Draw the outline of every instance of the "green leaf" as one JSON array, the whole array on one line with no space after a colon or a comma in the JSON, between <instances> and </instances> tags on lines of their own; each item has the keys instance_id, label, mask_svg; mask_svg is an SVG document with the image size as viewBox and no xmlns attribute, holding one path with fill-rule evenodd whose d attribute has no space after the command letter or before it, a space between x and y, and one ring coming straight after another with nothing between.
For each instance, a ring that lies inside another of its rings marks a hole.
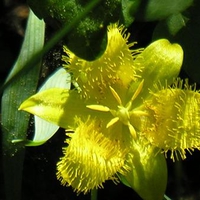
<instances>
[{"instance_id":1,"label":"green leaf","mask_svg":"<svg viewBox=\"0 0 200 200\"><path fill-rule=\"evenodd\" d=\"M21 102L29 96L35 92L39 75L40 69L40 63L39 63L32 68L29 72L25 74L14 81L5 89L3 94L1 107L2 119L2 129L3 133L2 138L3 155L6 196L6 200L20 200L21 190L22 171L23 167L24 151L24 143L12 143L13 140L17 139L21 140L25 140L28 126L29 122L29 114L20 112L18 112L18 108ZM45 30L44 22L40 20L30 11L30 13L27 25L24 41L18 58L7 80L14 76L21 70L23 70L23 67L28 60L38 51L42 49L44 42L44 28Z\"/></svg>"},{"instance_id":2,"label":"green leaf","mask_svg":"<svg viewBox=\"0 0 200 200\"><path fill-rule=\"evenodd\" d=\"M59 128L59 126L53 124L48 122L47 121L40 118L41 117L34 116L35 122L35 131L33 139L27 141L26 146L36 146L41 145L51 138L56 132ZM56 87L61 88L70 89L71 83L71 77L69 73L67 73L65 69L61 68L60 68L57 70L51 75L40 89L39 92L43 91L50 88L54 88Z\"/></svg>"},{"instance_id":3,"label":"green leaf","mask_svg":"<svg viewBox=\"0 0 200 200\"><path fill-rule=\"evenodd\" d=\"M136 13L133 13L135 17L136 20L145 21L150 21L161 20L166 18L171 15L182 12L192 5L193 1L194 0L176 0L174 1L170 0L143 0L141 1ZM136 2L138 1L136 0L135 0Z\"/></svg>"},{"instance_id":4,"label":"green leaf","mask_svg":"<svg viewBox=\"0 0 200 200\"><path fill-rule=\"evenodd\" d=\"M183 68L190 78L191 79L196 82L200 83L200 75L199 77L200 71L200 60L198 59L199 55L199 48L200 44L199 40L200 32L200 12L199 14L200 6L200 1L196 0L194 3L193 7L189 8L187 12L186 25L178 32L174 35L171 34L169 29L165 22L160 23L155 29L153 39L164 38L162 37L167 38L171 40L172 41L179 43L182 47L184 51L184 55Z\"/></svg>"},{"instance_id":5,"label":"green leaf","mask_svg":"<svg viewBox=\"0 0 200 200\"><path fill-rule=\"evenodd\" d=\"M122 0L122 9L123 23L127 26L128 26L134 21L132 20L143 21L151 21L162 20L167 18L170 16L175 15L184 11L185 10L193 4L193 0L175 0L177 1L166 0Z\"/></svg>"},{"instance_id":6,"label":"green leaf","mask_svg":"<svg viewBox=\"0 0 200 200\"><path fill-rule=\"evenodd\" d=\"M182 13L176 13L178 14L174 14L168 17L166 20L167 25L169 33L174 36L175 35L182 29L180 28L184 28L185 27L188 20L188 19L181 14Z\"/></svg>"},{"instance_id":7,"label":"green leaf","mask_svg":"<svg viewBox=\"0 0 200 200\"><path fill-rule=\"evenodd\" d=\"M145 200L162 200L164 195L167 183L167 169L166 162L165 158L163 154L157 153L157 149L151 146L147 146L143 147L137 144L135 144L133 148L133 157L128 161L128 165L132 169L124 175L120 175L122 183L132 188Z\"/></svg>"},{"instance_id":8,"label":"green leaf","mask_svg":"<svg viewBox=\"0 0 200 200\"><path fill-rule=\"evenodd\" d=\"M65 40L67 47L74 53L78 56L87 60L93 60L100 56L105 51L107 43L107 27L111 22L115 22L119 20L121 5L121 0L117 0L97 1L98 5L90 11L86 17L81 19L81 23L80 23L75 27L66 35ZM38 16L44 19L46 23L50 25L55 29L61 28L67 24L68 24L77 16L86 9L86 6L96 1L93 0L87 0L89 1L82 0L78 1L74 0L48 0L44 1L38 0L27 0L30 6Z\"/></svg>"},{"instance_id":9,"label":"green leaf","mask_svg":"<svg viewBox=\"0 0 200 200\"><path fill-rule=\"evenodd\" d=\"M122 0L122 23L127 27L133 22L135 18L134 15L136 12L140 3L140 0Z\"/></svg>"},{"instance_id":10,"label":"green leaf","mask_svg":"<svg viewBox=\"0 0 200 200\"><path fill-rule=\"evenodd\" d=\"M189 19L180 13L179 13L172 15L167 18L166 19L159 22L156 27L154 31L153 36L154 39L161 38L167 38L173 41L175 40L177 34L178 36L179 34L179 32L183 31L186 27L189 24L187 24L190 19Z\"/></svg>"},{"instance_id":11,"label":"green leaf","mask_svg":"<svg viewBox=\"0 0 200 200\"><path fill-rule=\"evenodd\" d=\"M63 27L64 28L59 29L49 41L47 41L43 49L37 52L25 63L23 69L25 70L17 71L17 73L13 76L9 77L2 87L0 89L1 94L5 88L17 78L26 73L29 72L29 68L30 69L36 65L45 54L49 52L50 49L54 46L66 35L85 17L94 7L96 7L100 0L93 0L95 1L91 1L91 3L86 6L85 10L78 15L68 24Z\"/></svg>"}]
</instances>

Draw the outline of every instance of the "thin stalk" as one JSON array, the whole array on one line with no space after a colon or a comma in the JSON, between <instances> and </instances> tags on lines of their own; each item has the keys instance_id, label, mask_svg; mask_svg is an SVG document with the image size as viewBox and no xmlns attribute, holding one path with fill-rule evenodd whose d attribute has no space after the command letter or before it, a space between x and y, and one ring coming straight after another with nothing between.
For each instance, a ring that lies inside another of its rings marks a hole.
<instances>
[{"instance_id":1,"label":"thin stalk","mask_svg":"<svg viewBox=\"0 0 200 200\"><path fill-rule=\"evenodd\" d=\"M91 200L97 200L97 189L93 189L92 191L91 189Z\"/></svg>"}]
</instances>

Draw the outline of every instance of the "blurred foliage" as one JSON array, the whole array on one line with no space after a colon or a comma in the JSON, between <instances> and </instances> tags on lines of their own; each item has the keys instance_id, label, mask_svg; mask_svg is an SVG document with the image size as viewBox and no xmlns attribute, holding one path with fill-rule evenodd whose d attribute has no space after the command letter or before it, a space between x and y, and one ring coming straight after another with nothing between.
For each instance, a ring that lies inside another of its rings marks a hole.
<instances>
[{"instance_id":1,"label":"blurred foliage","mask_svg":"<svg viewBox=\"0 0 200 200\"><path fill-rule=\"evenodd\" d=\"M93 60L101 55L105 50L107 42L106 27L109 23L117 22L118 21L128 27L132 25L133 22L157 22L157 25L155 29L153 39L166 38L174 42L179 43L184 47L185 57L183 68L188 75L197 82L200 83L200 79L198 73L200 70L198 66L200 64L196 59L198 52L197 50L199 45L198 38L200 30L199 29L199 11L200 3L196 0L178 0L174 1L168 0L121 0L107 0L105 1L100 1L99 5L84 18L79 25L71 30L69 34L65 38L65 42L70 50L71 50L77 55L88 60ZM90 2L70 0L66 2L65 0L60 1L54 0L39 1L33 0L29 0L28 3L39 18L43 18L47 23L56 29L62 27L70 22L81 11L85 9L86 4Z\"/></svg>"},{"instance_id":2,"label":"blurred foliage","mask_svg":"<svg viewBox=\"0 0 200 200\"><path fill-rule=\"evenodd\" d=\"M105 50L107 42L106 32L107 30L107 26L110 22L114 22L118 20L119 13L121 5L120 0L107 0L105 1L100 1L99 5L94 8L85 18L81 20L77 27L74 27L71 31L65 38L67 45L70 50L76 52L77 56L83 57L89 60L95 59L97 57ZM87 4L92 1L80 1L72 0L68 1L64 0L48 0L44 1L36 0L28 0L29 4L35 13L39 18L43 18L47 23L51 25L55 28L61 28L65 25L69 24L75 17L85 10Z\"/></svg>"},{"instance_id":3,"label":"blurred foliage","mask_svg":"<svg viewBox=\"0 0 200 200\"><path fill-rule=\"evenodd\" d=\"M193 0L178 0L174 1L168 0L122 0L122 3L124 8L123 13L125 21L129 21L132 17L132 21L134 20L133 19L141 21L150 21L161 20L166 18L171 15L175 14L180 13L188 8L192 4Z\"/></svg>"},{"instance_id":4,"label":"blurred foliage","mask_svg":"<svg viewBox=\"0 0 200 200\"><path fill-rule=\"evenodd\" d=\"M192 4L193 0L180 0L176 1L166 0L168 1L163 0L157 1L159 0L142 0L144 1L138 0L106 0L101 0L98 6L92 11L88 14L86 18L82 19L78 26L71 30L71 32L65 37L65 41L69 49L81 57L88 60L93 60L98 57L104 52L107 43L106 28L108 24L119 21L124 25L129 26L134 20L141 21L152 21L165 19L170 16L180 13L186 9ZM27 0L30 6L38 17L43 19L54 28L60 28L69 23L76 16L85 9L85 7L91 0L86 1L84 0L80 1L72 0L68 1L64 0L60 1L56 0L48 0L44 1L36 0Z\"/></svg>"}]
</instances>

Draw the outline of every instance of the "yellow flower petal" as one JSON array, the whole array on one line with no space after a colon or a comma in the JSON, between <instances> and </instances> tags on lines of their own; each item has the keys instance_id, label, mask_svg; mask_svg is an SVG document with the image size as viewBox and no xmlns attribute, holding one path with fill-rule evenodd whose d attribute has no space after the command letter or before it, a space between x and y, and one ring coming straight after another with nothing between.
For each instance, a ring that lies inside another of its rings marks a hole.
<instances>
[{"instance_id":1,"label":"yellow flower petal","mask_svg":"<svg viewBox=\"0 0 200 200\"><path fill-rule=\"evenodd\" d=\"M73 90L71 91L66 89L58 88L52 88L38 93L32 96L28 99L23 102L20 107L19 110L23 110L42 118L61 127L66 128L73 125L74 121L74 119L73 119L75 115L79 116L81 115L88 114L88 110L85 105L83 101L81 101L77 92L77 91Z\"/></svg>"},{"instance_id":2,"label":"yellow flower petal","mask_svg":"<svg viewBox=\"0 0 200 200\"><path fill-rule=\"evenodd\" d=\"M41 117L34 116L35 122L35 131L33 139L28 141L26 144L26 146L35 146L40 145L44 143L48 140L56 133L59 128L60 127L56 125L48 122L47 121L40 118ZM71 77L69 73L68 74L64 68L59 68L52 74L42 86L39 90L39 92L43 91L50 88L54 88L56 87L61 88L70 89L71 85Z\"/></svg>"},{"instance_id":3,"label":"yellow flower petal","mask_svg":"<svg viewBox=\"0 0 200 200\"><path fill-rule=\"evenodd\" d=\"M65 140L70 146L63 148L64 155L58 163L57 166L58 171L57 176L63 185L72 186L77 193L82 192L86 193L92 189L102 187L102 183L109 179L116 180L115 173L124 171L123 167L125 159L126 151L122 148L119 140L112 140L104 136L100 131L101 124L97 121L88 119L85 123L79 120L78 126L74 133L67 135L72 138Z\"/></svg>"},{"instance_id":4,"label":"yellow flower petal","mask_svg":"<svg viewBox=\"0 0 200 200\"><path fill-rule=\"evenodd\" d=\"M121 175L122 181L123 183L124 181L127 186L127 184L132 188L139 194L142 199L149 200L163 200L163 197L166 189L167 181L167 168L165 158L162 153L158 153L158 150L154 147L150 145L146 145L144 140L143 142L136 143L132 145L132 151L130 155L130 157L127 161L127 165L132 169L125 174L126 175Z\"/></svg>"},{"instance_id":5,"label":"yellow flower petal","mask_svg":"<svg viewBox=\"0 0 200 200\"><path fill-rule=\"evenodd\" d=\"M125 35L125 31L123 26L118 27L117 24L108 26L108 42L106 50L101 57L94 61L87 61L77 57L71 52L68 49L64 48L64 51L70 56L68 57L64 56L63 59L68 65L66 65L67 69L73 74L72 78L77 82L82 91L80 94L84 97L89 98L94 97L100 100L105 93L104 89L117 83L121 83L124 87L128 87L130 82L137 79L137 72L141 69L136 68L133 64L133 54L137 54L140 50L133 51L129 49L134 44L127 44L127 39L128 41L129 34Z\"/></svg>"},{"instance_id":6,"label":"yellow flower petal","mask_svg":"<svg viewBox=\"0 0 200 200\"><path fill-rule=\"evenodd\" d=\"M183 160L186 158L186 149L190 152L194 150L194 148L200 149L200 93L196 91L186 83L183 90L182 88L182 81L178 81L172 88L164 88L157 92L153 94L153 98L146 102L146 107L149 112L149 116L151 116L152 122L152 126L145 131L145 135L150 142L154 145L160 148L165 152L171 149L171 158L175 161L174 155L179 158L178 152Z\"/></svg>"},{"instance_id":7,"label":"yellow flower petal","mask_svg":"<svg viewBox=\"0 0 200 200\"><path fill-rule=\"evenodd\" d=\"M140 100L142 96L142 99L147 98L149 95L149 89L152 90L154 89L154 85L159 82L160 83L164 85L166 84L166 80L169 85L173 83L174 79L177 78L181 68L183 60L183 51L181 46L177 44L172 44L166 39L159 39L152 43L147 47L146 47L142 53L137 56L133 63L133 65L140 69L140 70L137 75L141 77L137 82L133 82L129 90L131 96L133 91L138 87L139 82L144 78L144 82L143 89L135 102L135 104L141 104L143 100Z\"/></svg>"}]
</instances>

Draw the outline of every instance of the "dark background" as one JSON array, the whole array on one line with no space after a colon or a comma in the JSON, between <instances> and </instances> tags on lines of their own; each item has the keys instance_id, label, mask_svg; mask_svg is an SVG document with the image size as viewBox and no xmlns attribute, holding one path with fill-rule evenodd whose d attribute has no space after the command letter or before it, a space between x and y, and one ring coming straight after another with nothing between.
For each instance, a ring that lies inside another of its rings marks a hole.
<instances>
[{"instance_id":1,"label":"dark background","mask_svg":"<svg viewBox=\"0 0 200 200\"><path fill-rule=\"evenodd\" d=\"M23 173L22 192L22 200L90 200L90 195L81 195L77 196L70 187L62 187L56 177L56 164L62 154L62 148L65 138L64 130L61 129L52 139L42 146L36 147L27 147L25 156ZM23 0L5 0L0 2L0 75L1 77L0 82L1 86L4 81L15 61L19 53L23 38L24 31L28 14L28 8ZM168 184L166 192L167 195L174 200L195 200L200 199L200 153L196 150L192 156L188 155L186 160L173 163L171 159L167 159L168 169ZM98 200L112 200L116 199L127 200L140 200L141 198L131 189L121 184L116 185L111 181L107 181L104 185L104 189L100 189L98 192ZM143 47L149 44L151 40L152 33L157 22L146 23L138 23L138 22L131 25L128 30L131 34L130 40L134 41L138 41L138 47ZM43 69L47 75L62 63L60 59L62 52L60 43L44 57ZM5 200L3 175L2 162L0 168L0 200ZM46 36L47 41L52 32L51 28L47 27ZM182 70L180 76L187 77L187 75ZM43 80L44 76L40 79Z\"/></svg>"}]
</instances>

